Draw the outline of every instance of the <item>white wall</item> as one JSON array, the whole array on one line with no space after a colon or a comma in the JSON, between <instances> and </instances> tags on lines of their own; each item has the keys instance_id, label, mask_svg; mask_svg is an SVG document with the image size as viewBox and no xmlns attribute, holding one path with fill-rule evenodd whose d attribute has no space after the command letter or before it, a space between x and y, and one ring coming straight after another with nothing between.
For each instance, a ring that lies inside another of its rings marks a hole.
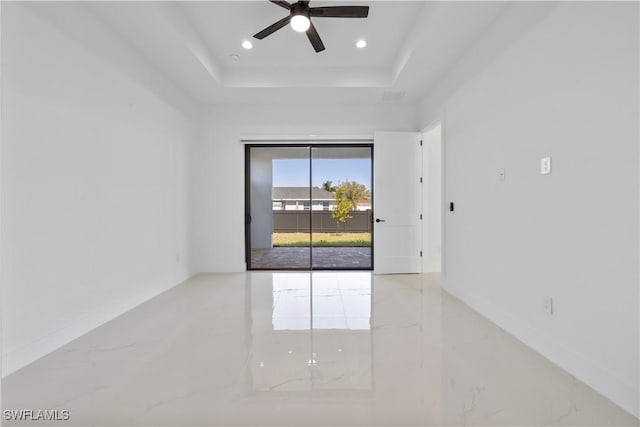
<instances>
[{"instance_id":1,"label":"white wall","mask_svg":"<svg viewBox=\"0 0 640 427\"><path fill-rule=\"evenodd\" d=\"M273 223L272 203L273 153L268 150L251 150L251 205L252 209L251 234L252 239L251 244L251 248L272 248Z\"/></svg>"},{"instance_id":2,"label":"white wall","mask_svg":"<svg viewBox=\"0 0 640 427\"><path fill-rule=\"evenodd\" d=\"M447 201L455 201L455 213L446 213L445 288L508 331L638 417L639 317L638 228L638 136L639 132L638 3L596 3L566 3L555 8L526 34L446 97L443 105L434 107L431 99L425 100L425 122L445 110L445 192ZM539 161L547 155L553 158L553 174L539 175ZM551 317L542 312L541 297L552 296L555 312ZM501 182L497 176L499 170L506 167L506 181ZM452 69L451 75L464 74Z\"/></svg>"},{"instance_id":3,"label":"white wall","mask_svg":"<svg viewBox=\"0 0 640 427\"><path fill-rule=\"evenodd\" d=\"M369 134L372 138L374 130L417 130L417 116L414 107L397 104L379 106L361 105L331 105L300 108L296 106L233 106L212 108L207 117L203 141L196 151L197 195L194 210L197 214L196 225L197 232L193 237L198 258L197 271L245 271L244 234L244 148L240 138L254 135L354 135ZM225 206L221 209L220 200L225 200Z\"/></svg>"},{"instance_id":4,"label":"white wall","mask_svg":"<svg viewBox=\"0 0 640 427\"><path fill-rule=\"evenodd\" d=\"M185 104L179 99L180 111L170 105L171 84L152 77L155 71L90 16L73 21L61 3L58 16L48 15L47 6L4 3L2 9L2 175L1 179L2 233L3 372L4 376L189 277L192 273L189 249L189 170L190 148L198 132L195 122L183 112ZM68 17L68 32L60 32L60 18ZM125 63L131 69L118 68ZM74 22L87 27L73 27Z\"/></svg>"}]
</instances>

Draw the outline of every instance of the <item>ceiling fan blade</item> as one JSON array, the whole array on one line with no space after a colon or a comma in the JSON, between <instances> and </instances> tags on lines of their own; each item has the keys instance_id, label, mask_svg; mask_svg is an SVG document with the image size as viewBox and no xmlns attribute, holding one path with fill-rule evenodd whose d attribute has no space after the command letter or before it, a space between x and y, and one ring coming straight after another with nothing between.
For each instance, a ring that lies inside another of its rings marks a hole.
<instances>
[{"instance_id":1,"label":"ceiling fan blade","mask_svg":"<svg viewBox=\"0 0 640 427\"><path fill-rule=\"evenodd\" d=\"M291 4L286 1L276 0L268 0L271 1L273 3L286 9L289 10L291 9Z\"/></svg>"},{"instance_id":2,"label":"ceiling fan blade","mask_svg":"<svg viewBox=\"0 0 640 427\"><path fill-rule=\"evenodd\" d=\"M311 23L309 28L306 32L308 38L312 45L314 49L317 53L322 51L326 49L314 25Z\"/></svg>"},{"instance_id":3,"label":"ceiling fan blade","mask_svg":"<svg viewBox=\"0 0 640 427\"><path fill-rule=\"evenodd\" d=\"M267 27L253 36L253 37L258 39L262 39L270 35L276 31L287 25L292 17L288 16Z\"/></svg>"},{"instance_id":4,"label":"ceiling fan blade","mask_svg":"<svg viewBox=\"0 0 640 427\"><path fill-rule=\"evenodd\" d=\"M315 17L347 18L364 18L368 17L369 7L367 6L329 6L325 7L313 7L309 9L310 16Z\"/></svg>"}]
</instances>

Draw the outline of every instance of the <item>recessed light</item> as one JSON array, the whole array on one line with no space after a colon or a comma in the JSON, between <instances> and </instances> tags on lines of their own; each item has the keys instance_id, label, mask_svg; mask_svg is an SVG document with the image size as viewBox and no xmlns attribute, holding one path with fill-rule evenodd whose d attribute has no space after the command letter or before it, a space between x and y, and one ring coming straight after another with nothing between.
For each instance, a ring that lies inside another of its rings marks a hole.
<instances>
[{"instance_id":1,"label":"recessed light","mask_svg":"<svg viewBox=\"0 0 640 427\"><path fill-rule=\"evenodd\" d=\"M244 40L242 43L242 47L245 49L252 49L253 45L252 44L249 40Z\"/></svg>"},{"instance_id":2,"label":"recessed light","mask_svg":"<svg viewBox=\"0 0 640 427\"><path fill-rule=\"evenodd\" d=\"M364 40L361 39L356 42L356 47L361 49L367 46L367 42Z\"/></svg>"},{"instance_id":3,"label":"recessed light","mask_svg":"<svg viewBox=\"0 0 640 427\"><path fill-rule=\"evenodd\" d=\"M239 59L239 55L235 54L231 54L230 57L230 58L233 62L237 62Z\"/></svg>"}]
</instances>

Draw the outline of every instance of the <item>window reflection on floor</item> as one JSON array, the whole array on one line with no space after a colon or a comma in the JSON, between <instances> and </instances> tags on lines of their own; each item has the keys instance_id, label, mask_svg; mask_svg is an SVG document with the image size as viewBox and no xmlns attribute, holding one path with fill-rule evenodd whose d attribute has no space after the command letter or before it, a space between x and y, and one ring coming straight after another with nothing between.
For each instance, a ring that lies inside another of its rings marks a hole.
<instances>
[{"instance_id":1,"label":"window reflection on floor","mask_svg":"<svg viewBox=\"0 0 640 427\"><path fill-rule=\"evenodd\" d=\"M254 392L281 392L326 390L352 392L368 392L373 389L371 315L372 287L372 277L370 272L301 272L272 273L271 290L263 285L252 287L251 326L251 381Z\"/></svg>"},{"instance_id":2,"label":"window reflection on floor","mask_svg":"<svg viewBox=\"0 0 640 427\"><path fill-rule=\"evenodd\" d=\"M323 272L321 273L273 273L273 310L272 321L274 330L330 329L351 330L370 330L371 302L371 273L337 273Z\"/></svg>"},{"instance_id":3,"label":"window reflection on floor","mask_svg":"<svg viewBox=\"0 0 640 427\"><path fill-rule=\"evenodd\" d=\"M306 330L310 329L311 323L311 274L307 273L273 273L273 299L272 320L273 330Z\"/></svg>"}]
</instances>

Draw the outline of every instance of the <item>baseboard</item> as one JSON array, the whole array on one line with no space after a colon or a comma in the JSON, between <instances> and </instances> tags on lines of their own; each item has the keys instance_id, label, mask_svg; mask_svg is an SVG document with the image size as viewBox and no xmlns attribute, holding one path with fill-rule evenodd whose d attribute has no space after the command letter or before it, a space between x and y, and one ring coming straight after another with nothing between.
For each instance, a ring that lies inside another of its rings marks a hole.
<instances>
[{"instance_id":1,"label":"baseboard","mask_svg":"<svg viewBox=\"0 0 640 427\"><path fill-rule=\"evenodd\" d=\"M7 376L43 357L74 340L155 297L185 281L181 280L180 282L138 296L132 300L106 307L86 317L82 318L67 326L6 353L2 357L2 379Z\"/></svg>"},{"instance_id":2,"label":"baseboard","mask_svg":"<svg viewBox=\"0 0 640 427\"><path fill-rule=\"evenodd\" d=\"M228 267L210 269L209 272L222 273L242 273L248 271L246 262L241 262L243 263L239 263L232 265L234 266L226 266Z\"/></svg>"},{"instance_id":3,"label":"baseboard","mask_svg":"<svg viewBox=\"0 0 640 427\"><path fill-rule=\"evenodd\" d=\"M640 417L639 412L639 390L631 384L619 378L583 355L577 353L563 345L550 339L540 331L523 322L511 314L500 309L488 300L461 289L449 283L443 283L442 288L503 329L520 341L557 365L636 417Z\"/></svg>"},{"instance_id":4,"label":"baseboard","mask_svg":"<svg viewBox=\"0 0 640 427\"><path fill-rule=\"evenodd\" d=\"M242 262L240 263L235 263L232 265L217 266L213 266L209 265L209 266L202 265L198 270L202 273L242 273L248 271L246 262Z\"/></svg>"}]
</instances>

